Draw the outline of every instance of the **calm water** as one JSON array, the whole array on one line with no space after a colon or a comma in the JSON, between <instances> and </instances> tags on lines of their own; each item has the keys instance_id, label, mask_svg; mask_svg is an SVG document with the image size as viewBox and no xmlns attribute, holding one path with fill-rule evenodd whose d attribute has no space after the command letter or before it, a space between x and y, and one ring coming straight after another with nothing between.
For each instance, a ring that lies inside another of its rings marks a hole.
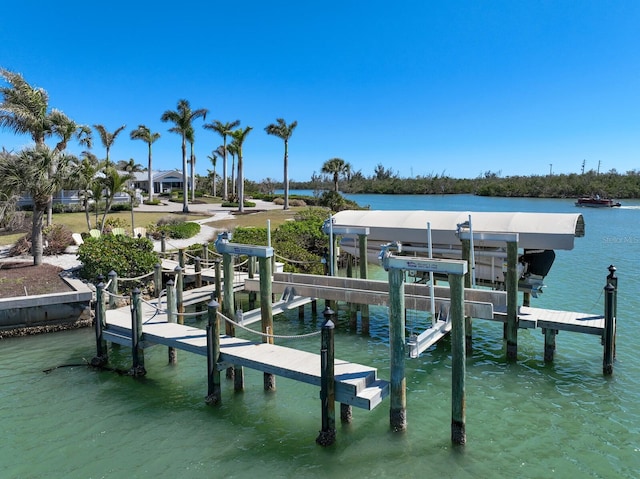
<instances>
[{"instance_id":1,"label":"calm water","mask_svg":"<svg viewBox=\"0 0 640 479\"><path fill-rule=\"evenodd\" d=\"M640 304L640 202L624 201L625 208L610 210L576 209L570 200L493 199L468 196L439 197L352 195L352 199L376 209L579 212L585 216L586 236L577 240L573 251L558 251L556 261L546 281L548 288L532 306L602 313L607 265L616 264L619 277L617 359L613 377L602 377L602 348L597 337L560 332L555 363L544 365L541 330L519 331L519 361L511 364L505 363L500 325L478 321L474 322L474 353L467 361L467 445L459 449L450 445L450 360L448 339L407 363L407 432L399 434L389 432L388 400L371 412L354 408L354 423L338 427L336 446L322 449L314 442L321 425L318 389L279 378L275 394L262 391L262 374L245 369L246 392L236 395L231 384L224 382L221 408L206 407L206 360L181 351L178 366L167 366L165 347L146 349L147 376L142 381L80 366L59 368L46 375L43 370L56 366L82 363L95 355L93 333L90 329L0 341L0 407L2 411L2 440L0 444L0 478L303 477L572 478L638 478L640 474L640 356L637 352ZM335 356L379 367L381 378L389 378L386 308L373 309L371 337L349 332L345 321L339 322ZM275 320L278 334L298 334L316 330L322 318L299 321L296 314ZM111 352L111 365L125 369L130 365L128 348ZM278 343L317 352L318 337ZM422 318L409 315L407 325L419 328Z\"/></svg>"}]
</instances>

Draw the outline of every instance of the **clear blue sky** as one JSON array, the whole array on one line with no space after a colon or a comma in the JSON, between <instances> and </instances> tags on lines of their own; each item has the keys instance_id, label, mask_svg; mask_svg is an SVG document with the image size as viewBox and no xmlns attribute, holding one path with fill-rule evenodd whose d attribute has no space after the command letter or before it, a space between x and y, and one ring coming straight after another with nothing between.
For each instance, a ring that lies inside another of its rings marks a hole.
<instances>
[{"instance_id":1,"label":"clear blue sky","mask_svg":"<svg viewBox=\"0 0 640 479\"><path fill-rule=\"evenodd\" d=\"M405 177L444 173L453 177L475 177L489 170L505 176L579 172L585 159L587 169L627 171L640 168L640 5L638 1L567 0L353 1L336 1L148 2L114 0L107 2L22 0L3 4L0 31L0 66L23 74L27 81L48 91L51 105L82 124L104 124L111 132L124 123L128 125L111 150L112 160L133 158L146 167L146 144L129 139L128 132L143 123L163 135L154 145L154 169L181 168L180 140L159 118L166 109L175 110L178 99L188 99L193 108L209 108L207 120L236 121L254 128L244 143L245 174L250 180L283 179L283 142L265 133L264 127L279 117L299 123L290 142L290 180L305 181L328 159L338 156L369 177L379 163ZM204 175L213 166L206 156L222 142L217 134L203 129L196 121L196 172ZM0 146L16 150L29 143L28 137L0 131ZM104 149L97 138L94 153L104 158Z\"/></svg>"}]
</instances>

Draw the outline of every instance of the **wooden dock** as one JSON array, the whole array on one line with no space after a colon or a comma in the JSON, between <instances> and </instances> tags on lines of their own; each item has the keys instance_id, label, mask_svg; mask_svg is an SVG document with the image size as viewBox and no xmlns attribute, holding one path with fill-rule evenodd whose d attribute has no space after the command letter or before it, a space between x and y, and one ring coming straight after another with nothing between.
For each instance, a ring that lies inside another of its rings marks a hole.
<instances>
[{"instance_id":1,"label":"wooden dock","mask_svg":"<svg viewBox=\"0 0 640 479\"><path fill-rule=\"evenodd\" d=\"M266 343L259 343L224 335L220 337L221 352L218 367L220 371L231 364L242 366L317 386L321 386L321 355ZM345 404L369 410L379 405L389 392L389 382L377 378L377 369L343 360L335 359L335 387L336 401ZM143 302L143 323L143 348L155 345L162 345L183 350L207 357L206 331L192 326L167 322L165 314L154 314L154 308ZM132 343L131 310L127 307L106 311L106 327L103 331L104 340L131 347Z\"/></svg>"}]
</instances>

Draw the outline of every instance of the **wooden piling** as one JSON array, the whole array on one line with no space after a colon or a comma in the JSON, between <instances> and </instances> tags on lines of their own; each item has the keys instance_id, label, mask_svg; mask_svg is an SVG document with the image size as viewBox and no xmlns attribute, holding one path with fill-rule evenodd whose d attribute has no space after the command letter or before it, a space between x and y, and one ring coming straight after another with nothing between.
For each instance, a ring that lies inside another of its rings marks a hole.
<instances>
[{"instance_id":1,"label":"wooden piling","mask_svg":"<svg viewBox=\"0 0 640 479\"><path fill-rule=\"evenodd\" d=\"M176 290L174 281L171 279L167 282L166 289L166 298L167 322L172 323L177 323L177 315ZM177 352L176 348L172 347L168 347L168 360L169 364L177 364Z\"/></svg>"},{"instance_id":2,"label":"wooden piling","mask_svg":"<svg viewBox=\"0 0 640 479\"><path fill-rule=\"evenodd\" d=\"M271 280L272 274L272 263L270 257L258 258L260 282L260 298L261 320L261 328L263 333L273 335L273 317L271 297L272 297L272 284ZM265 372L263 377L264 391L276 391L276 380L275 375ZM262 343L274 344L273 336L262 336Z\"/></svg>"},{"instance_id":3,"label":"wooden piling","mask_svg":"<svg viewBox=\"0 0 640 479\"><path fill-rule=\"evenodd\" d=\"M357 304L349 302L347 304L347 308L349 312L349 319L350 329L353 333L357 331ZM353 278L353 267L352 263L353 259L349 254L347 262L347 269L346 274L347 278Z\"/></svg>"},{"instance_id":4,"label":"wooden piling","mask_svg":"<svg viewBox=\"0 0 640 479\"><path fill-rule=\"evenodd\" d=\"M208 393L206 399L206 403L210 405L221 405L221 385L220 372L217 367L220 355L220 328L218 316L218 310L219 304L212 300L208 305L208 323L206 328L207 336L207 361L208 383Z\"/></svg>"},{"instance_id":5,"label":"wooden piling","mask_svg":"<svg viewBox=\"0 0 640 479\"><path fill-rule=\"evenodd\" d=\"M235 301L233 287L234 270L233 265L233 256L227 253L223 253L222 258L223 280L223 314L227 317L235 320ZM244 383L243 370L241 366L234 365L234 367L227 368L226 377L234 380L234 391L242 391L244 388ZM230 336L235 336L235 327L227 321L225 321L225 333Z\"/></svg>"},{"instance_id":6,"label":"wooden piling","mask_svg":"<svg viewBox=\"0 0 640 479\"><path fill-rule=\"evenodd\" d=\"M604 342L603 369L603 375L609 375L613 374L614 353L615 331L615 319L614 315L615 307L615 288L611 283L607 283L604 289L605 295L604 313L605 324L603 336Z\"/></svg>"},{"instance_id":7,"label":"wooden piling","mask_svg":"<svg viewBox=\"0 0 640 479\"><path fill-rule=\"evenodd\" d=\"M222 300L221 273L221 269L220 265L221 261L220 258L215 258L214 263L215 276L214 280L215 292L215 298L218 303L221 304Z\"/></svg>"},{"instance_id":8,"label":"wooden piling","mask_svg":"<svg viewBox=\"0 0 640 479\"><path fill-rule=\"evenodd\" d=\"M156 298L160 298L163 287L162 280L162 266L159 262L154 265L154 276L153 274L154 282L154 294Z\"/></svg>"},{"instance_id":9,"label":"wooden piling","mask_svg":"<svg viewBox=\"0 0 640 479\"><path fill-rule=\"evenodd\" d=\"M136 377L147 375L144 365L144 351L141 345L143 336L142 323L142 306L140 289L136 288L132 291L131 298L132 339L132 367L129 372L129 375Z\"/></svg>"},{"instance_id":10,"label":"wooden piling","mask_svg":"<svg viewBox=\"0 0 640 479\"><path fill-rule=\"evenodd\" d=\"M96 340L96 356L91 361L91 365L95 367L104 366L108 361L108 351L106 342L103 337L103 330L105 322L104 301L104 284L102 281L96 285L96 296L94 321Z\"/></svg>"},{"instance_id":11,"label":"wooden piling","mask_svg":"<svg viewBox=\"0 0 640 479\"><path fill-rule=\"evenodd\" d=\"M462 259L466 261L468 266L467 272L464 276L464 287L471 288L472 284L471 279L471 272L473 268L471 262L470 239L461 239L462 247ZM473 351L473 325L471 316L465 316L465 351L467 355L471 355Z\"/></svg>"},{"instance_id":12,"label":"wooden piling","mask_svg":"<svg viewBox=\"0 0 640 479\"><path fill-rule=\"evenodd\" d=\"M518 286L517 263L517 258L518 242L507 241L507 272L506 279L507 301L506 343L506 356L507 360L517 360L517 343L518 321L517 315L518 303Z\"/></svg>"},{"instance_id":13,"label":"wooden piling","mask_svg":"<svg viewBox=\"0 0 640 479\"><path fill-rule=\"evenodd\" d=\"M359 250L360 272L360 279L368 279L367 234L358 234L359 242ZM361 330L361 334L365 335L369 335L370 328L369 323L370 325L369 304L360 304Z\"/></svg>"},{"instance_id":14,"label":"wooden piling","mask_svg":"<svg viewBox=\"0 0 640 479\"><path fill-rule=\"evenodd\" d=\"M109 309L115 309L117 306L117 300L116 295L118 295L118 286L117 273L113 270L108 273L109 282L108 280L108 289L109 295L108 299Z\"/></svg>"},{"instance_id":15,"label":"wooden piling","mask_svg":"<svg viewBox=\"0 0 640 479\"><path fill-rule=\"evenodd\" d=\"M543 328L544 340L544 362L552 362L554 359L556 348L556 335L558 334L558 330L547 328Z\"/></svg>"},{"instance_id":16,"label":"wooden piling","mask_svg":"<svg viewBox=\"0 0 640 479\"><path fill-rule=\"evenodd\" d=\"M183 268L180 266L176 266L175 271L176 282L175 283L175 293L177 308L177 318L178 324L184 324L184 304L183 300L184 284Z\"/></svg>"},{"instance_id":17,"label":"wooden piling","mask_svg":"<svg viewBox=\"0 0 640 479\"><path fill-rule=\"evenodd\" d=\"M404 270L392 268L388 271L389 277L389 331L390 353L390 426L393 431L405 431L407 426L406 417L406 389L405 366L405 325Z\"/></svg>"},{"instance_id":18,"label":"wooden piling","mask_svg":"<svg viewBox=\"0 0 640 479\"><path fill-rule=\"evenodd\" d=\"M161 233L160 244L161 253L165 253L166 251L166 234L163 230Z\"/></svg>"},{"instance_id":19,"label":"wooden piling","mask_svg":"<svg viewBox=\"0 0 640 479\"><path fill-rule=\"evenodd\" d=\"M195 276L194 280L195 282L194 287L198 288L202 287L202 276L201 272L202 270L202 265L201 258L199 257L195 257L194 262L194 268Z\"/></svg>"},{"instance_id":20,"label":"wooden piling","mask_svg":"<svg viewBox=\"0 0 640 479\"><path fill-rule=\"evenodd\" d=\"M451 294L450 315L452 324L451 335L452 373L452 406L451 439L454 444L463 446L466 442L466 405L465 386L466 364L464 321L464 297L463 276L448 274Z\"/></svg>"},{"instance_id":21,"label":"wooden piling","mask_svg":"<svg viewBox=\"0 0 640 479\"><path fill-rule=\"evenodd\" d=\"M331 309L326 308L324 313L325 317L325 321L322 326L321 339L321 389L320 393L322 416L322 427L320 433L316 439L316 443L322 446L329 446L334 444L336 436L335 421L335 399L334 338L335 326L331 318L335 315Z\"/></svg>"},{"instance_id":22,"label":"wooden piling","mask_svg":"<svg viewBox=\"0 0 640 479\"><path fill-rule=\"evenodd\" d=\"M183 248L179 248L178 251L178 263L180 267L184 270L185 266L185 249Z\"/></svg>"},{"instance_id":23,"label":"wooden piling","mask_svg":"<svg viewBox=\"0 0 640 479\"><path fill-rule=\"evenodd\" d=\"M248 276L251 280L255 277L256 267L256 257L251 256L248 261ZM257 296L255 291L249 291L248 295L249 303L249 310L255 309L256 299Z\"/></svg>"},{"instance_id":24,"label":"wooden piling","mask_svg":"<svg viewBox=\"0 0 640 479\"><path fill-rule=\"evenodd\" d=\"M609 273L607 277L607 282L614 287L613 310L614 323L613 330L613 356L614 362L616 357L616 335L617 315L617 301L618 283L618 279L615 273L617 269L613 264L608 267Z\"/></svg>"}]
</instances>

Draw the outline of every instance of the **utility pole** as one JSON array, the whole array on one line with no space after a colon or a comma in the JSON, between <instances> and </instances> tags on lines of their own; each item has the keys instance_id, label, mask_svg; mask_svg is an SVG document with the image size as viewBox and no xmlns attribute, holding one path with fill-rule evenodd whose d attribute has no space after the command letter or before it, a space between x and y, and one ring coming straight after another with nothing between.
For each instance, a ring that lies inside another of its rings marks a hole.
<instances>
[{"instance_id":1,"label":"utility pole","mask_svg":"<svg viewBox=\"0 0 640 479\"><path fill-rule=\"evenodd\" d=\"M549 163L550 169L549 175L552 176L552 166L554 165L550 164Z\"/></svg>"},{"instance_id":2,"label":"utility pole","mask_svg":"<svg viewBox=\"0 0 640 479\"><path fill-rule=\"evenodd\" d=\"M597 174L599 175L600 170L601 160L599 160L598 163Z\"/></svg>"},{"instance_id":3,"label":"utility pole","mask_svg":"<svg viewBox=\"0 0 640 479\"><path fill-rule=\"evenodd\" d=\"M586 160L587 159L583 159L582 165L581 174L584 175Z\"/></svg>"}]
</instances>

